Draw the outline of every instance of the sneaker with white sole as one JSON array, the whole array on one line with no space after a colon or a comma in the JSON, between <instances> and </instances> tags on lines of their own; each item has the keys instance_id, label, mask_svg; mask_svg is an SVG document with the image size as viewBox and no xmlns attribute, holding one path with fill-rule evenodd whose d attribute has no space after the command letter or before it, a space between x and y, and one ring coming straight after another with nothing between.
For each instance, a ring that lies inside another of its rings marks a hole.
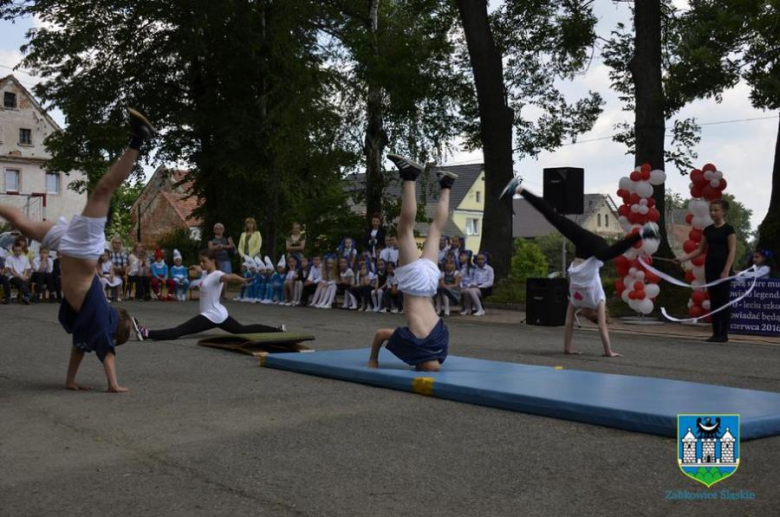
<instances>
[{"instance_id":1,"label":"sneaker with white sole","mask_svg":"<svg viewBox=\"0 0 780 517\"><path fill-rule=\"evenodd\" d=\"M451 189L454 183L454 181L458 178L458 174L448 170L443 169L435 171L439 179L440 189Z\"/></svg>"},{"instance_id":2,"label":"sneaker with white sole","mask_svg":"<svg viewBox=\"0 0 780 517\"><path fill-rule=\"evenodd\" d=\"M131 319L136 337L138 341L143 341L148 335L148 331L145 327L141 327L136 317L131 318Z\"/></svg>"},{"instance_id":3,"label":"sneaker with white sole","mask_svg":"<svg viewBox=\"0 0 780 517\"><path fill-rule=\"evenodd\" d=\"M405 181L416 181L419 176L423 171L425 167L416 162L415 162L408 158L395 154L388 154L387 158L393 162L399 170L401 178Z\"/></svg>"},{"instance_id":4,"label":"sneaker with white sole","mask_svg":"<svg viewBox=\"0 0 780 517\"><path fill-rule=\"evenodd\" d=\"M485 315L485 311L483 310L482 310L475 312L473 315L477 317L480 317Z\"/></svg>"}]
</instances>

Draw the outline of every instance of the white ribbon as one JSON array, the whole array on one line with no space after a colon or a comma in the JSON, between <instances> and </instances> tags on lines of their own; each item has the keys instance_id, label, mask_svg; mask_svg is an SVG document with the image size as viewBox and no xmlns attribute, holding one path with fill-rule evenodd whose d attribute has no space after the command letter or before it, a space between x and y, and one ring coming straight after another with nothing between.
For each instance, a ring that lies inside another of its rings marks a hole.
<instances>
[{"instance_id":1,"label":"white ribbon","mask_svg":"<svg viewBox=\"0 0 780 517\"><path fill-rule=\"evenodd\" d=\"M732 276L720 279L710 283L696 286L685 283L654 268L645 262L639 257L639 261L645 268L661 278L675 285L692 289L707 288L735 279L757 270L755 265ZM661 308L661 312L664 317L671 321L681 323L695 323L712 315L736 304L749 295L756 285L757 277L754 275L752 285L743 295L716 309L704 315L694 318L687 318L681 319L675 318L669 315L664 307Z\"/></svg>"}]
</instances>

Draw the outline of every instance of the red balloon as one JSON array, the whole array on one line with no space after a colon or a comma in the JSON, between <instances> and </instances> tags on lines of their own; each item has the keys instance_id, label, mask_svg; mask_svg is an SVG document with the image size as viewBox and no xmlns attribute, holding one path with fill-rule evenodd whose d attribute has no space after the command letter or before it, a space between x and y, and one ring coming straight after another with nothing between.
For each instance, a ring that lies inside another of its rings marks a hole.
<instances>
[{"instance_id":1,"label":"red balloon","mask_svg":"<svg viewBox=\"0 0 780 517\"><path fill-rule=\"evenodd\" d=\"M713 192L712 199L709 200L721 199L719 198L721 198L723 194L721 190L715 189L713 189Z\"/></svg>"},{"instance_id":2,"label":"red balloon","mask_svg":"<svg viewBox=\"0 0 780 517\"><path fill-rule=\"evenodd\" d=\"M641 179L641 173L636 171L632 171L634 172L631 172L630 177L631 181L636 182L640 181Z\"/></svg>"},{"instance_id":3,"label":"red balloon","mask_svg":"<svg viewBox=\"0 0 780 517\"><path fill-rule=\"evenodd\" d=\"M649 198L647 198L647 206L650 208L655 207L656 203L655 199L651 197Z\"/></svg>"},{"instance_id":4,"label":"red balloon","mask_svg":"<svg viewBox=\"0 0 780 517\"><path fill-rule=\"evenodd\" d=\"M634 291L630 291L628 295L629 299L633 300L636 299L636 292Z\"/></svg>"},{"instance_id":5,"label":"red balloon","mask_svg":"<svg viewBox=\"0 0 780 517\"><path fill-rule=\"evenodd\" d=\"M627 267L629 260L628 258L622 255L620 255L614 259L614 264L615 262L616 267Z\"/></svg>"},{"instance_id":6,"label":"red balloon","mask_svg":"<svg viewBox=\"0 0 780 517\"><path fill-rule=\"evenodd\" d=\"M692 240L686 240L683 245L683 249L686 253L690 253L696 249L698 248L698 244Z\"/></svg>"},{"instance_id":7,"label":"red balloon","mask_svg":"<svg viewBox=\"0 0 780 517\"><path fill-rule=\"evenodd\" d=\"M703 304L702 303L705 299L704 293L699 291L694 291L691 296L691 300L692 300L694 304L699 305Z\"/></svg>"},{"instance_id":8,"label":"red balloon","mask_svg":"<svg viewBox=\"0 0 780 517\"><path fill-rule=\"evenodd\" d=\"M634 243L633 248L634 248L638 249L642 247L642 242L641 240Z\"/></svg>"},{"instance_id":9,"label":"red balloon","mask_svg":"<svg viewBox=\"0 0 780 517\"><path fill-rule=\"evenodd\" d=\"M636 281L633 286L635 291L643 291L644 289L644 283L639 281Z\"/></svg>"},{"instance_id":10,"label":"red balloon","mask_svg":"<svg viewBox=\"0 0 780 517\"><path fill-rule=\"evenodd\" d=\"M646 272L645 277L646 282L649 283L655 284L659 283L661 279L658 276L651 272Z\"/></svg>"},{"instance_id":11,"label":"red balloon","mask_svg":"<svg viewBox=\"0 0 780 517\"><path fill-rule=\"evenodd\" d=\"M640 168L640 170L642 174L646 173L649 175L652 169L651 165L648 163L643 163Z\"/></svg>"},{"instance_id":12,"label":"red balloon","mask_svg":"<svg viewBox=\"0 0 780 517\"><path fill-rule=\"evenodd\" d=\"M702 189L695 185L690 189L691 197L696 198L701 198L702 196Z\"/></svg>"},{"instance_id":13,"label":"red balloon","mask_svg":"<svg viewBox=\"0 0 780 517\"><path fill-rule=\"evenodd\" d=\"M645 256L642 258L643 262L644 262L649 265L652 265L653 261L653 260L652 256ZM644 266L640 263L637 265L642 266L643 270L644 268Z\"/></svg>"},{"instance_id":14,"label":"red balloon","mask_svg":"<svg viewBox=\"0 0 780 517\"><path fill-rule=\"evenodd\" d=\"M702 171L700 170L694 170L691 174L691 181L693 184L697 186L701 186L708 181L704 176Z\"/></svg>"},{"instance_id":15,"label":"red balloon","mask_svg":"<svg viewBox=\"0 0 780 517\"><path fill-rule=\"evenodd\" d=\"M633 224L640 224L641 218L641 214L635 213L630 213L628 217L630 223Z\"/></svg>"},{"instance_id":16,"label":"red balloon","mask_svg":"<svg viewBox=\"0 0 780 517\"><path fill-rule=\"evenodd\" d=\"M624 289L625 291L625 285L623 281L624 280L617 280L615 284L616 290L620 292L622 292Z\"/></svg>"},{"instance_id":17,"label":"red balloon","mask_svg":"<svg viewBox=\"0 0 780 517\"><path fill-rule=\"evenodd\" d=\"M643 289L642 291L637 291L636 295L636 299L642 300L646 298L646 294Z\"/></svg>"},{"instance_id":18,"label":"red balloon","mask_svg":"<svg viewBox=\"0 0 780 517\"><path fill-rule=\"evenodd\" d=\"M701 256L695 258L691 260L691 263L695 266L701 266L704 264L705 260L705 256L701 255Z\"/></svg>"},{"instance_id":19,"label":"red balloon","mask_svg":"<svg viewBox=\"0 0 780 517\"><path fill-rule=\"evenodd\" d=\"M689 232L689 239L697 243L701 241L703 235L702 231L697 229L694 229Z\"/></svg>"},{"instance_id":20,"label":"red balloon","mask_svg":"<svg viewBox=\"0 0 780 517\"><path fill-rule=\"evenodd\" d=\"M660 213L657 209L653 207L648 212L647 216L650 222L657 222L660 218Z\"/></svg>"},{"instance_id":21,"label":"red balloon","mask_svg":"<svg viewBox=\"0 0 780 517\"><path fill-rule=\"evenodd\" d=\"M687 282L692 282L695 278L692 271L688 270L690 271L686 271L684 277Z\"/></svg>"},{"instance_id":22,"label":"red balloon","mask_svg":"<svg viewBox=\"0 0 780 517\"><path fill-rule=\"evenodd\" d=\"M688 213L685 218L685 220L687 224L691 224L694 217L695 216L691 213Z\"/></svg>"},{"instance_id":23,"label":"red balloon","mask_svg":"<svg viewBox=\"0 0 780 517\"><path fill-rule=\"evenodd\" d=\"M641 175L641 179L645 181L649 180L651 174L649 170L648 171L644 171L644 170L640 173Z\"/></svg>"},{"instance_id":24,"label":"red balloon","mask_svg":"<svg viewBox=\"0 0 780 517\"><path fill-rule=\"evenodd\" d=\"M725 179L721 179L718 187L717 188L717 189L722 191L726 189L727 187L727 183Z\"/></svg>"},{"instance_id":25,"label":"red balloon","mask_svg":"<svg viewBox=\"0 0 780 517\"><path fill-rule=\"evenodd\" d=\"M717 170L715 165L711 163L706 163L702 169L702 172L712 171L716 171Z\"/></svg>"},{"instance_id":26,"label":"red balloon","mask_svg":"<svg viewBox=\"0 0 780 517\"><path fill-rule=\"evenodd\" d=\"M637 193L632 193L630 196L630 205L637 204L639 203L641 198L640 197Z\"/></svg>"},{"instance_id":27,"label":"red balloon","mask_svg":"<svg viewBox=\"0 0 780 517\"><path fill-rule=\"evenodd\" d=\"M631 213L630 211L630 207L627 205L621 205L618 209L618 214L621 216L629 217L627 216Z\"/></svg>"},{"instance_id":28,"label":"red balloon","mask_svg":"<svg viewBox=\"0 0 780 517\"><path fill-rule=\"evenodd\" d=\"M694 305L689 308L689 314L692 318L696 318L701 316L705 314L705 313L704 309L700 306L698 305Z\"/></svg>"},{"instance_id":29,"label":"red balloon","mask_svg":"<svg viewBox=\"0 0 780 517\"><path fill-rule=\"evenodd\" d=\"M717 191L709 184L707 184L702 188L701 193L705 200L709 201L715 199L715 195Z\"/></svg>"}]
</instances>

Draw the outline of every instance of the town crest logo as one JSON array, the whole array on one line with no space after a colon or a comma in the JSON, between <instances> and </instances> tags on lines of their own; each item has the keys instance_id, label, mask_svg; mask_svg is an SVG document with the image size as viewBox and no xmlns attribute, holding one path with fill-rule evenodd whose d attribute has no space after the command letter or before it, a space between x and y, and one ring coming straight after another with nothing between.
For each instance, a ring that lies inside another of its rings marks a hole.
<instances>
[{"instance_id":1,"label":"town crest logo","mask_svg":"<svg viewBox=\"0 0 780 517\"><path fill-rule=\"evenodd\" d=\"M739 468L740 446L740 438L739 415L678 415L677 444L677 457L679 466L685 475L700 482L709 487L731 476Z\"/></svg>"}]
</instances>

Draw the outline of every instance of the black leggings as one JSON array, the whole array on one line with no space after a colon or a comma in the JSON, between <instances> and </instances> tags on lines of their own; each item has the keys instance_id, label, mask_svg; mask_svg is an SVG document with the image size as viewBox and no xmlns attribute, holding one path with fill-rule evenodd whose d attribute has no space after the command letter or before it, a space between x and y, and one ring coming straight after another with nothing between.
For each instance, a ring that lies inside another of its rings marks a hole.
<instances>
[{"instance_id":1,"label":"black leggings","mask_svg":"<svg viewBox=\"0 0 780 517\"><path fill-rule=\"evenodd\" d=\"M723 306L728 304L729 300L731 282L725 282L718 285L708 288L710 299L710 310L713 311ZM730 325L731 313L731 306L711 316L712 327L714 336L723 337L727 337ZM720 279L720 273L726 264L716 264L718 265L707 267L705 264L705 281L709 283ZM733 275L733 272L728 273Z\"/></svg>"},{"instance_id":2,"label":"black leggings","mask_svg":"<svg viewBox=\"0 0 780 517\"><path fill-rule=\"evenodd\" d=\"M583 228L571 220L555 212L550 205L542 199L524 189L521 194L534 208L544 216L547 221L555 227L558 231L575 245L575 257L585 259L594 256L601 261L605 262L623 254L637 242L641 240L641 234L634 234L610 246L605 239Z\"/></svg>"},{"instance_id":3,"label":"black leggings","mask_svg":"<svg viewBox=\"0 0 780 517\"><path fill-rule=\"evenodd\" d=\"M172 340L187 335L200 333L217 327L231 334L245 334L275 332L282 332L279 328L260 324L248 325L242 325L230 316L223 322L219 324L214 323L203 315L199 315L174 328L161 330L149 330L148 339L155 340Z\"/></svg>"}]
</instances>

